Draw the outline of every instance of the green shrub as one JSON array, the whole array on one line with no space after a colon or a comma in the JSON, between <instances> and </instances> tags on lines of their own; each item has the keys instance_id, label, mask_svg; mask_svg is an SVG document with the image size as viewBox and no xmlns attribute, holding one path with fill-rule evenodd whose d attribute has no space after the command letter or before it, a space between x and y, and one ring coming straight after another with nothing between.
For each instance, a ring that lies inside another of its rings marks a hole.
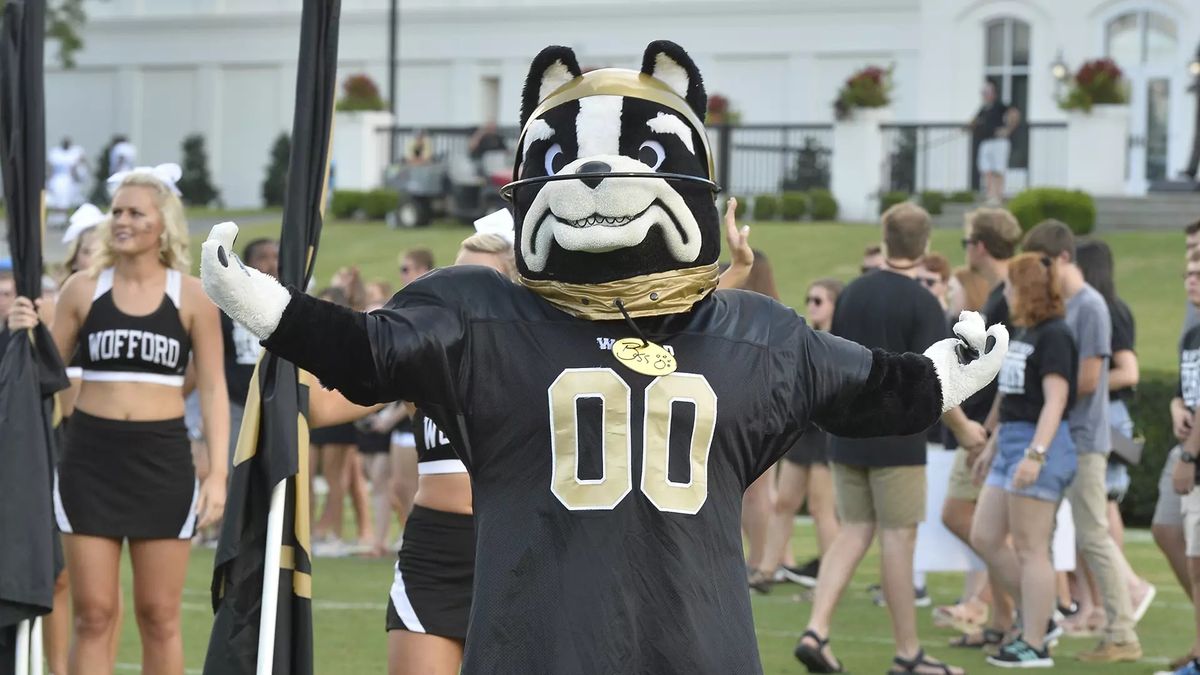
<instances>
[{"instance_id":1,"label":"green shrub","mask_svg":"<svg viewBox=\"0 0 1200 675\"><path fill-rule=\"evenodd\" d=\"M909 196L906 192L900 191L890 191L883 194L880 199L879 211L881 214L891 207L908 200Z\"/></svg>"},{"instance_id":2,"label":"green shrub","mask_svg":"<svg viewBox=\"0 0 1200 675\"><path fill-rule=\"evenodd\" d=\"M356 217L359 210L364 208L364 204L367 193L361 191L351 190L335 190L333 196L329 209L335 219L345 219Z\"/></svg>"},{"instance_id":3,"label":"green shrub","mask_svg":"<svg viewBox=\"0 0 1200 675\"><path fill-rule=\"evenodd\" d=\"M1077 190L1073 191L1057 188L1030 188L1016 195L1007 205L1008 210L1017 218L1023 229L1027 231L1045 219L1052 218L1061 221L1069 226L1076 235L1084 235L1090 233L1095 226L1096 212L1094 200L1089 194Z\"/></svg>"},{"instance_id":4,"label":"green shrub","mask_svg":"<svg viewBox=\"0 0 1200 675\"><path fill-rule=\"evenodd\" d=\"M953 192L947 196L946 201L949 203L958 203L971 204L975 202L977 197L975 192L967 190Z\"/></svg>"},{"instance_id":5,"label":"green shrub","mask_svg":"<svg viewBox=\"0 0 1200 675\"><path fill-rule=\"evenodd\" d=\"M830 191L826 189L814 189L809 192L810 209L813 221L827 221L836 219L838 212L838 205L836 200Z\"/></svg>"},{"instance_id":6,"label":"green shrub","mask_svg":"<svg viewBox=\"0 0 1200 675\"><path fill-rule=\"evenodd\" d=\"M806 194L802 192L790 191L783 193L780 199L780 212L783 220L792 222L802 220L806 214L808 209L808 199Z\"/></svg>"},{"instance_id":7,"label":"green shrub","mask_svg":"<svg viewBox=\"0 0 1200 675\"><path fill-rule=\"evenodd\" d=\"M742 219L748 208L748 199L743 196L733 196L730 198L736 199L737 203L735 210L735 216L738 220ZM724 216L724 212L722 209L722 217Z\"/></svg>"},{"instance_id":8,"label":"green shrub","mask_svg":"<svg viewBox=\"0 0 1200 675\"><path fill-rule=\"evenodd\" d=\"M779 210L779 199L774 195L765 194L754 197L753 218L756 221L765 221L774 220L778 214Z\"/></svg>"},{"instance_id":9,"label":"green shrub","mask_svg":"<svg viewBox=\"0 0 1200 675\"><path fill-rule=\"evenodd\" d=\"M943 211L943 205L946 200L946 194L936 191L922 191L919 196L919 204L931 215L940 215Z\"/></svg>"},{"instance_id":10,"label":"green shrub","mask_svg":"<svg viewBox=\"0 0 1200 675\"><path fill-rule=\"evenodd\" d=\"M363 195L362 208L368 220L383 220L389 212L396 210L399 204L399 197L397 193L391 190L377 189L368 192Z\"/></svg>"},{"instance_id":11,"label":"green shrub","mask_svg":"<svg viewBox=\"0 0 1200 675\"><path fill-rule=\"evenodd\" d=\"M1150 525L1158 495L1158 479L1168 453L1177 443L1172 430L1168 404L1177 391L1178 373L1171 371L1142 371L1140 376L1136 397L1130 407L1135 426L1135 434L1145 437L1145 447L1140 464L1129 469L1131 484L1128 492L1120 507L1126 526L1146 527Z\"/></svg>"}]
</instances>

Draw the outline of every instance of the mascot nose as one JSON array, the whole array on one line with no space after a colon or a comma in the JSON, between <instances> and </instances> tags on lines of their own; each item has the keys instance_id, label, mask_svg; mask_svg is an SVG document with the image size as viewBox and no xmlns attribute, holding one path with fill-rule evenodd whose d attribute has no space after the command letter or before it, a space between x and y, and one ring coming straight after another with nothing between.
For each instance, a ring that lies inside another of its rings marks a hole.
<instances>
[{"instance_id":1,"label":"mascot nose","mask_svg":"<svg viewBox=\"0 0 1200 675\"><path fill-rule=\"evenodd\" d=\"M611 172L611 167L608 163L600 161L589 161L580 166L576 172L582 174L589 173L606 173ZM584 177L579 179L591 189L595 189L604 178L602 177Z\"/></svg>"}]
</instances>

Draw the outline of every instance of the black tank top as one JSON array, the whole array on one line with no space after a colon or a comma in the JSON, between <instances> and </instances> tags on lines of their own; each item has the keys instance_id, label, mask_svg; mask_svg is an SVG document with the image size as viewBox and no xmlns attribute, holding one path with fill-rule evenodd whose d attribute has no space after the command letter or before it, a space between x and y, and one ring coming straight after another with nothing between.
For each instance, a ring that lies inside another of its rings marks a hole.
<instances>
[{"instance_id":1,"label":"black tank top","mask_svg":"<svg viewBox=\"0 0 1200 675\"><path fill-rule=\"evenodd\" d=\"M167 269L166 291L158 308L146 316L129 316L117 308L112 296L113 268L100 271L90 310L80 332L78 341L82 381L145 382L182 387L191 347L190 339L179 315L182 275L178 270Z\"/></svg>"},{"instance_id":2,"label":"black tank top","mask_svg":"<svg viewBox=\"0 0 1200 675\"><path fill-rule=\"evenodd\" d=\"M458 457L450 442L433 421L418 410L413 417L413 428L418 456L418 475L466 473L466 467Z\"/></svg>"}]
</instances>

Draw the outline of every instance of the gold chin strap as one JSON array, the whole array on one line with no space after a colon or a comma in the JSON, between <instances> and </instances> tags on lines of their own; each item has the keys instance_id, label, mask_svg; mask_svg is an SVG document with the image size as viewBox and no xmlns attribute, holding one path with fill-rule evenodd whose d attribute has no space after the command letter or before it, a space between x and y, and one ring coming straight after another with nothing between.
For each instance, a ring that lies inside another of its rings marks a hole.
<instances>
[{"instance_id":1,"label":"gold chin strap","mask_svg":"<svg viewBox=\"0 0 1200 675\"><path fill-rule=\"evenodd\" d=\"M596 284L579 284L548 280L536 280L520 277L521 283L564 312L585 320L604 320L621 319L622 315L613 302L618 298L622 300L626 310L631 317L657 316L686 312L696 303L716 288L719 274L717 263L697 267L656 273Z\"/></svg>"}]
</instances>

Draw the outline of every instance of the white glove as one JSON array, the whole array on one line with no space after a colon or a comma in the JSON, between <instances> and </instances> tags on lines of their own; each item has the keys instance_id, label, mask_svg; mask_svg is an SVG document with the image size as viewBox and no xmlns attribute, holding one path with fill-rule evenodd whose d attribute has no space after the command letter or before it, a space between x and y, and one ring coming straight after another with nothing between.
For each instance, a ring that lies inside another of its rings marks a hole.
<instances>
[{"instance_id":1,"label":"white glove","mask_svg":"<svg viewBox=\"0 0 1200 675\"><path fill-rule=\"evenodd\" d=\"M290 294L275 278L243 265L232 249L239 227L233 222L222 222L213 227L207 240L202 244L201 261L201 280L206 293L219 308L261 340L269 337L278 325L284 310L290 301Z\"/></svg>"},{"instance_id":2,"label":"white glove","mask_svg":"<svg viewBox=\"0 0 1200 675\"><path fill-rule=\"evenodd\" d=\"M983 319L979 312L963 311L953 329L956 338L947 338L932 345L923 354L933 362L942 390L943 412L955 407L993 380L998 373L1008 348L1009 336L1006 328L1001 324L996 324L985 330ZM964 363L960 359L959 351L973 350L974 360ZM994 338L994 343L987 350L989 338Z\"/></svg>"}]
</instances>

